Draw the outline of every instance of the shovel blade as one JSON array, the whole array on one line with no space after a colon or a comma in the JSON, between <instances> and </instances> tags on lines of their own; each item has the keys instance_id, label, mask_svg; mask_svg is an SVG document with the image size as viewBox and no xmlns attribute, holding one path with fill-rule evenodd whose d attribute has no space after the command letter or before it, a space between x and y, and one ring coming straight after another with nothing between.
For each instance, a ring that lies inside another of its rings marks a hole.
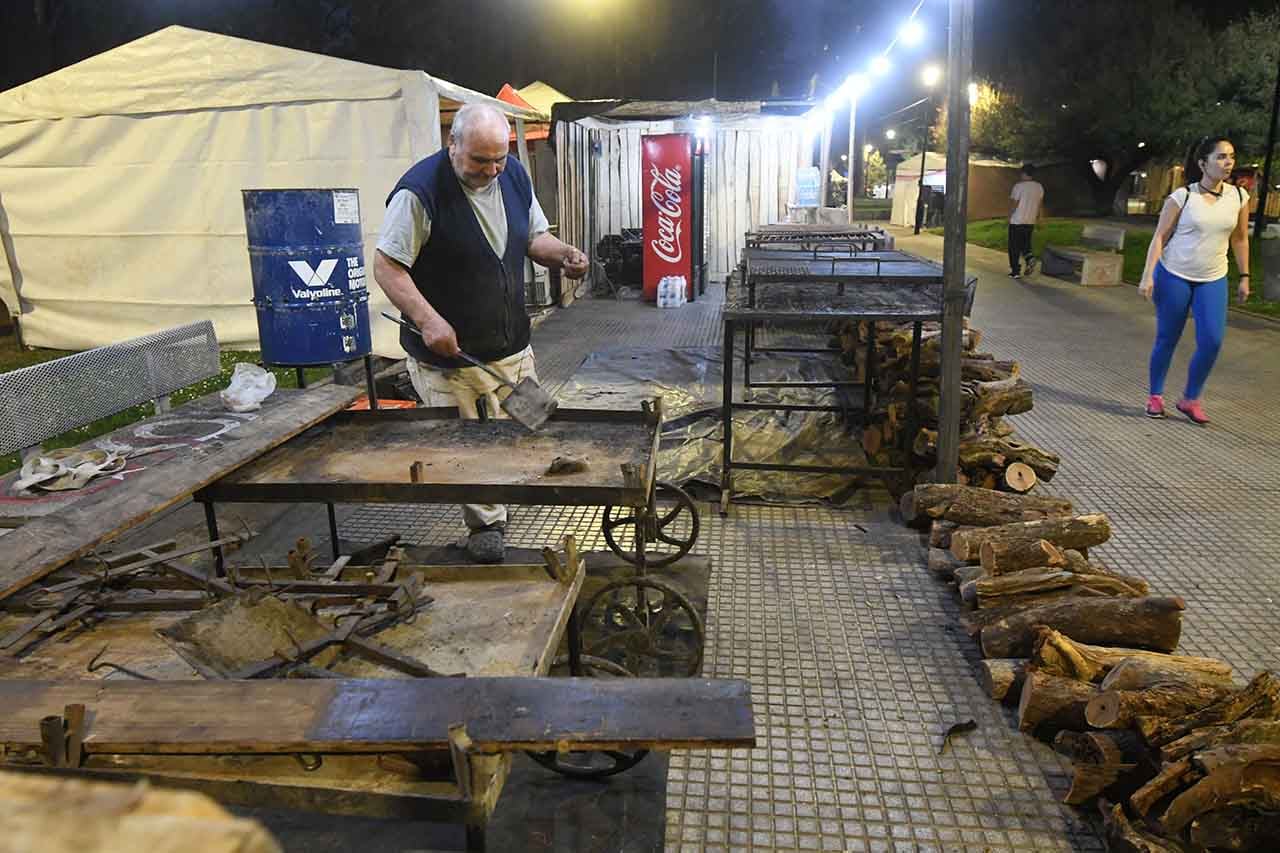
<instances>
[{"instance_id":1,"label":"shovel blade","mask_svg":"<svg viewBox=\"0 0 1280 853\"><path fill-rule=\"evenodd\" d=\"M556 410L558 406L558 402L530 378L523 378L501 402L501 408L513 419L532 431L541 427Z\"/></svg>"}]
</instances>

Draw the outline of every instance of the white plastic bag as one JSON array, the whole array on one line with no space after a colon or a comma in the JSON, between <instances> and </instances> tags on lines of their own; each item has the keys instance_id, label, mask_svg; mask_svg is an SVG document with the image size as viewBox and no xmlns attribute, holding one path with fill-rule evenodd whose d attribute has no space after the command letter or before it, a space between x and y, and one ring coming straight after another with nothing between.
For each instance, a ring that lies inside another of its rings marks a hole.
<instances>
[{"instance_id":1,"label":"white plastic bag","mask_svg":"<svg viewBox=\"0 0 1280 853\"><path fill-rule=\"evenodd\" d=\"M259 409L262 402L276 389L276 378L273 373L257 365L249 363L236 363L230 385L219 394L225 408L233 412L247 412Z\"/></svg>"}]
</instances>

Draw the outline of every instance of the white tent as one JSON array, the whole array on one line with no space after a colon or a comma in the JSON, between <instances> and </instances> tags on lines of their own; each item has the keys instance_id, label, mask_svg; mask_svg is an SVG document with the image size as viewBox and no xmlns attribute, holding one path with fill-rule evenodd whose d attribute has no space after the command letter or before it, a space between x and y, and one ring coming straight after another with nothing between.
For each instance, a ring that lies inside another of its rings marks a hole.
<instances>
[{"instance_id":1,"label":"white tent","mask_svg":"<svg viewBox=\"0 0 1280 853\"><path fill-rule=\"evenodd\" d=\"M96 346L201 318L211 318L223 345L256 348L258 340L240 189L357 187L368 269L388 192L409 164L440 149L442 121L462 102L487 102L520 119L537 117L482 94L415 71L390 69L173 26L0 94L0 238L6 261L0 265L0 298L20 316L26 344L68 349ZM396 328L376 315L387 303L369 276L375 353L400 357Z\"/></svg>"}]
</instances>

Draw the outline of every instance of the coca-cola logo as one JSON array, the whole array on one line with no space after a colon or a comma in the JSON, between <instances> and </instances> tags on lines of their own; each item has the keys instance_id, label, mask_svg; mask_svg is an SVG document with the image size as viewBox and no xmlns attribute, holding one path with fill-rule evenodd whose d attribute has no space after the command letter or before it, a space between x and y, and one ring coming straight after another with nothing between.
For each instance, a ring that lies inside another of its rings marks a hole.
<instances>
[{"instance_id":1,"label":"coca-cola logo","mask_svg":"<svg viewBox=\"0 0 1280 853\"><path fill-rule=\"evenodd\" d=\"M676 263L682 260L683 252L680 239L680 221L683 215L682 198L682 174L679 166L662 169L656 166L650 166L651 181L649 191L649 198L657 213L657 237L651 241L651 248L658 257L669 263Z\"/></svg>"}]
</instances>

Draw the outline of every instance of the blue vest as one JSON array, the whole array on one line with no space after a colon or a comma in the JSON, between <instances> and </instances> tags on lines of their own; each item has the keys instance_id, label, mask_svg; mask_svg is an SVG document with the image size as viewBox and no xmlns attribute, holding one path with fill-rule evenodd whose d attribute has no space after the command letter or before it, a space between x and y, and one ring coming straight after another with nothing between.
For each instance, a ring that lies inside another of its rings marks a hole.
<instances>
[{"instance_id":1,"label":"blue vest","mask_svg":"<svg viewBox=\"0 0 1280 853\"><path fill-rule=\"evenodd\" d=\"M447 148L418 162L405 173L387 199L403 188L412 191L421 202L431 223L430 234L409 271L421 295L454 327L461 350L483 361L494 361L522 351L530 342L530 324L525 311L524 266L529 236L529 211L533 196L532 183L523 165L511 157L497 180L503 199L507 223L507 243L500 257L493 250L451 164ZM461 368L469 365L461 360L441 357L427 348L420 337L402 328L399 342L409 354L420 361L442 368Z\"/></svg>"}]
</instances>

